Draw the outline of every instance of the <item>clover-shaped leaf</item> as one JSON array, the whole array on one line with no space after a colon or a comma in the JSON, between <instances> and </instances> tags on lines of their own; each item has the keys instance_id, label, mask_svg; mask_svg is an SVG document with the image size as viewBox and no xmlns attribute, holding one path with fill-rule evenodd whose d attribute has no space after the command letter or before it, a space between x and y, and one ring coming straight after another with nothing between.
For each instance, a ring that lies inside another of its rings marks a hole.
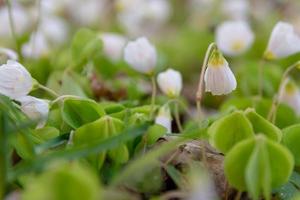
<instances>
[{"instance_id":1,"label":"clover-shaped leaf","mask_svg":"<svg viewBox=\"0 0 300 200\"><path fill-rule=\"evenodd\" d=\"M227 153L234 145L241 141L245 139L254 137L254 135L252 127L250 122L245 116L243 112L239 111L236 111L216 121L212 124L208 130L208 132L210 139L210 144L223 153Z\"/></svg>"},{"instance_id":2,"label":"clover-shaped leaf","mask_svg":"<svg viewBox=\"0 0 300 200\"><path fill-rule=\"evenodd\" d=\"M230 150L226 156L224 166L226 176L228 180L229 184L241 191L248 191L253 199L258 199L261 194L267 199L270 199L270 195L271 189L275 188L287 182L292 172L294 163L293 157L289 150L282 145L260 134L255 137L243 141L239 143Z\"/></svg>"}]
</instances>

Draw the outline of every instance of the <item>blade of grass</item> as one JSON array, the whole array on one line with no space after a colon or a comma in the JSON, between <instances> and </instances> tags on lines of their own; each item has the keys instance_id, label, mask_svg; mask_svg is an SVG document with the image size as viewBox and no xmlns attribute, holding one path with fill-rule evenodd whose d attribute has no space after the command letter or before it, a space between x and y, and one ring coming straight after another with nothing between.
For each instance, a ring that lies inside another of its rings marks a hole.
<instances>
[{"instance_id":1,"label":"blade of grass","mask_svg":"<svg viewBox=\"0 0 300 200\"><path fill-rule=\"evenodd\" d=\"M125 143L133 139L146 133L146 131L149 125L145 124L138 127L128 129L121 133L115 136L109 138L103 141L97 142L86 146L58 151L37 157L33 160L28 161L24 161L19 164L8 172L8 179L10 182L15 180L19 176L33 171L41 168L51 161L55 159L76 159L99 153L112 149L116 147L122 143Z\"/></svg>"}]
</instances>

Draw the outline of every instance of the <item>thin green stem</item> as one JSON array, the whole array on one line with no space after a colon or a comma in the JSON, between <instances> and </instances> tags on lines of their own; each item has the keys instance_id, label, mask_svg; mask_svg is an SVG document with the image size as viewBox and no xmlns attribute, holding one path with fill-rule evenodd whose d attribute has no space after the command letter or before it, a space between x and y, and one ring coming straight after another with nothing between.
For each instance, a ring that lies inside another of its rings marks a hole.
<instances>
[{"instance_id":1,"label":"thin green stem","mask_svg":"<svg viewBox=\"0 0 300 200\"><path fill-rule=\"evenodd\" d=\"M178 102L175 102L174 105L174 113L175 119L179 132L182 133L183 131L182 125L180 119L179 110L178 106L179 108L178 104L179 106Z\"/></svg>"},{"instance_id":2,"label":"thin green stem","mask_svg":"<svg viewBox=\"0 0 300 200\"><path fill-rule=\"evenodd\" d=\"M259 97L263 97L263 93L264 79L264 73L263 66L265 62L266 61L262 59L259 63L258 66L258 74L259 80L258 85L259 83L258 88L258 93Z\"/></svg>"},{"instance_id":3,"label":"thin green stem","mask_svg":"<svg viewBox=\"0 0 300 200\"><path fill-rule=\"evenodd\" d=\"M9 21L11 33L13 38L15 42L16 48L20 61L24 60L23 59L23 56L21 50L21 45L18 38L17 34L16 34L14 22L12 10L12 6L10 0L6 0L7 7L8 9Z\"/></svg>"},{"instance_id":4,"label":"thin green stem","mask_svg":"<svg viewBox=\"0 0 300 200\"><path fill-rule=\"evenodd\" d=\"M59 96L56 92L51 89L40 84L38 84L38 88L44 90L45 91L55 98L58 98Z\"/></svg>"},{"instance_id":5,"label":"thin green stem","mask_svg":"<svg viewBox=\"0 0 300 200\"><path fill-rule=\"evenodd\" d=\"M279 103L280 97L280 93L283 89L284 85L284 82L291 72L291 71L300 66L300 61L297 62L287 68L284 72L283 76L282 76L278 91L276 95L274 96L270 111L269 111L267 119L273 123L275 123L276 119L277 111L280 101Z\"/></svg>"},{"instance_id":6,"label":"thin green stem","mask_svg":"<svg viewBox=\"0 0 300 200\"><path fill-rule=\"evenodd\" d=\"M204 78L205 70L207 67L208 62L209 58L210 55L213 49L216 48L216 44L215 43L211 43L208 48L206 52L205 56L201 70L200 76L199 79L198 88L196 93L196 97L197 111L199 120L201 120L202 113L201 108L201 101L203 97L204 83Z\"/></svg>"},{"instance_id":7,"label":"thin green stem","mask_svg":"<svg viewBox=\"0 0 300 200\"><path fill-rule=\"evenodd\" d=\"M4 197L6 186L6 151L5 153L6 147L6 134L4 130L5 122L3 113L1 111L0 116L0 130L1 128L0 135L0 146L1 144L0 153L0 199L4 199Z\"/></svg>"},{"instance_id":8,"label":"thin green stem","mask_svg":"<svg viewBox=\"0 0 300 200\"><path fill-rule=\"evenodd\" d=\"M154 114L155 108L154 109L155 105L156 97L157 89L156 84L155 75L151 75L152 90L151 103L151 114L150 116L152 120Z\"/></svg>"},{"instance_id":9,"label":"thin green stem","mask_svg":"<svg viewBox=\"0 0 300 200\"><path fill-rule=\"evenodd\" d=\"M67 98L81 99L82 98L77 96L71 95L64 95L57 97L57 98L52 101L51 100L50 107L61 101L62 101Z\"/></svg>"}]
</instances>

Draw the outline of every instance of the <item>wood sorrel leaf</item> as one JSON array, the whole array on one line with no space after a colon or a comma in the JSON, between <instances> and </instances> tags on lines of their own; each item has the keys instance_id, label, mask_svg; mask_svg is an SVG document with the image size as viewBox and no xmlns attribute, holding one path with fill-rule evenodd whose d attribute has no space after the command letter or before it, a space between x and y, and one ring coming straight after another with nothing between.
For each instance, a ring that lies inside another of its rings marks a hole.
<instances>
[{"instance_id":1,"label":"wood sorrel leaf","mask_svg":"<svg viewBox=\"0 0 300 200\"><path fill-rule=\"evenodd\" d=\"M250 122L245 116L243 112L239 111L236 111L216 121L212 124L208 130L210 144L223 153L227 153L234 145L241 141L245 139L254 137L254 135L252 127Z\"/></svg>"},{"instance_id":2,"label":"wood sorrel leaf","mask_svg":"<svg viewBox=\"0 0 300 200\"><path fill-rule=\"evenodd\" d=\"M105 115L105 113L101 106L94 101L86 99L66 99L63 104L62 111L61 109L63 119L67 124L76 129L77 128L85 124L96 120Z\"/></svg>"},{"instance_id":3,"label":"wood sorrel leaf","mask_svg":"<svg viewBox=\"0 0 300 200\"><path fill-rule=\"evenodd\" d=\"M270 139L271 139L278 142L280 141L282 137L282 131L270 122L258 114L256 113L254 109L248 108L245 112L246 117L251 121L254 131L257 134L263 134Z\"/></svg>"},{"instance_id":4,"label":"wood sorrel leaf","mask_svg":"<svg viewBox=\"0 0 300 200\"><path fill-rule=\"evenodd\" d=\"M300 124L297 124L283 129L283 137L282 142L292 153L294 157L296 166L300 166L300 147L299 143L300 139Z\"/></svg>"},{"instance_id":5,"label":"wood sorrel leaf","mask_svg":"<svg viewBox=\"0 0 300 200\"><path fill-rule=\"evenodd\" d=\"M225 158L224 168L226 177L228 180L229 184L241 191L248 191L253 199L258 199L261 194L267 199L269 199L271 190L287 182L292 172L294 163L292 155L287 148L261 134L253 138L248 139L239 143L229 151Z\"/></svg>"}]
</instances>

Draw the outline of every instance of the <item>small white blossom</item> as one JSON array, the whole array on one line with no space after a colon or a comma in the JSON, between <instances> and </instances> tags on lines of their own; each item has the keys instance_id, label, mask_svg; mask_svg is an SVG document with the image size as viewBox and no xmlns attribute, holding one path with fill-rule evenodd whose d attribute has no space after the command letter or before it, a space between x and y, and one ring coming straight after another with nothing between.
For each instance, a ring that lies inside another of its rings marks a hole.
<instances>
[{"instance_id":1,"label":"small white blossom","mask_svg":"<svg viewBox=\"0 0 300 200\"><path fill-rule=\"evenodd\" d=\"M287 105L293 109L297 115L300 115L300 93L299 89L294 82L293 83L290 79L286 79L283 84L283 85L279 94L279 102Z\"/></svg>"},{"instance_id":2,"label":"small white blossom","mask_svg":"<svg viewBox=\"0 0 300 200\"><path fill-rule=\"evenodd\" d=\"M104 48L104 52L107 57L113 61L117 61L121 59L123 54L123 50L127 40L124 36L118 34L110 33L102 33L101 36L103 42Z\"/></svg>"},{"instance_id":3,"label":"small white blossom","mask_svg":"<svg viewBox=\"0 0 300 200\"><path fill-rule=\"evenodd\" d=\"M16 34L20 35L26 32L30 26L30 16L22 6L14 2L12 5L12 15L14 23L14 27ZM10 23L8 7L6 6L2 6L4 7L0 7L0 35L1 37L5 37L7 38L11 36Z\"/></svg>"},{"instance_id":4,"label":"small white blossom","mask_svg":"<svg viewBox=\"0 0 300 200\"><path fill-rule=\"evenodd\" d=\"M163 106L159 109L159 110L158 114L155 119L155 124L158 124L166 128L168 133L172 133L171 126L172 119L169 106L165 105Z\"/></svg>"},{"instance_id":5,"label":"small white blossom","mask_svg":"<svg viewBox=\"0 0 300 200\"><path fill-rule=\"evenodd\" d=\"M168 1L164 0L116 0L116 6L118 13L117 17L120 23L124 28L127 33L132 36L149 35L156 33L169 18L170 14L170 6Z\"/></svg>"},{"instance_id":6,"label":"small white blossom","mask_svg":"<svg viewBox=\"0 0 300 200\"><path fill-rule=\"evenodd\" d=\"M300 38L295 31L294 27L290 24L285 22L278 22L273 29L269 40L267 48L264 55L265 58L270 60L282 58L289 56L296 53L300 52Z\"/></svg>"},{"instance_id":7,"label":"small white blossom","mask_svg":"<svg viewBox=\"0 0 300 200\"><path fill-rule=\"evenodd\" d=\"M10 49L6 48L4 48L0 47L0 56L3 55L4 55L10 60L18 60L18 54L14 51Z\"/></svg>"},{"instance_id":8,"label":"small white blossom","mask_svg":"<svg viewBox=\"0 0 300 200\"><path fill-rule=\"evenodd\" d=\"M237 20L244 20L247 18L250 8L249 10L250 6L249 1L245 0L223 0L222 7L223 12L224 14L232 19Z\"/></svg>"},{"instance_id":9,"label":"small white blossom","mask_svg":"<svg viewBox=\"0 0 300 200\"><path fill-rule=\"evenodd\" d=\"M21 108L22 112L28 116L31 120L38 120L39 122L37 128L40 128L44 126L47 120L48 115L49 111L49 102L46 100L41 99L30 96L23 96L25 97L18 98L17 101L19 101L21 104Z\"/></svg>"},{"instance_id":10,"label":"small white blossom","mask_svg":"<svg viewBox=\"0 0 300 200\"><path fill-rule=\"evenodd\" d=\"M205 90L206 92L210 92L214 95L224 95L228 94L234 90L236 89L237 83L234 75L228 65L228 63L222 55L218 50L214 50L208 62L208 65L204 76L205 86Z\"/></svg>"},{"instance_id":11,"label":"small white blossom","mask_svg":"<svg viewBox=\"0 0 300 200\"><path fill-rule=\"evenodd\" d=\"M22 47L22 52L24 56L30 58L34 58L36 59L44 56L48 54L50 49L46 38L44 34L41 32L34 32L36 33L32 33L32 34L29 41L25 44Z\"/></svg>"},{"instance_id":12,"label":"small white blossom","mask_svg":"<svg viewBox=\"0 0 300 200\"><path fill-rule=\"evenodd\" d=\"M157 82L159 87L163 93L172 98L174 97L178 97L180 94L182 87L182 77L180 73L180 72L177 71L172 69L168 69L164 72L162 72L158 74L157 78Z\"/></svg>"},{"instance_id":13,"label":"small white blossom","mask_svg":"<svg viewBox=\"0 0 300 200\"><path fill-rule=\"evenodd\" d=\"M224 54L233 56L238 55L245 52L245 51L249 49L252 44L254 39L254 35L251 29L247 23L243 21L227 21L218 26L218 27L216 31L216 42L219 48Z\"/></svg>"},{"instance_id":14,"label":"small white blossom","mask_svg":"<svg viewBox=\"0 0 300 200\"><path fill-rule=\"evenodd\" d=\"M149 42L147 38L143 37L139 38L134 41L129 42L126 46L124 50L124 58L127 63L134 69L142 73L149 74L153 73L157 60L157 56L155 47Z\"/></svg>"},{"instance_id":15,"label":"small white blossom","mask_svg":"<svg viewBox=\"0 0 300 200\"><path fill-rule=\"evenodd\" d=\"M28 94L31 90L33 85L32 80L32 78L30 74L21 64L17 62L12 60L8 60L7 63L0 66L0 93L13 99L19 98L24 96Z\"/></svg>"}]
</instances>

